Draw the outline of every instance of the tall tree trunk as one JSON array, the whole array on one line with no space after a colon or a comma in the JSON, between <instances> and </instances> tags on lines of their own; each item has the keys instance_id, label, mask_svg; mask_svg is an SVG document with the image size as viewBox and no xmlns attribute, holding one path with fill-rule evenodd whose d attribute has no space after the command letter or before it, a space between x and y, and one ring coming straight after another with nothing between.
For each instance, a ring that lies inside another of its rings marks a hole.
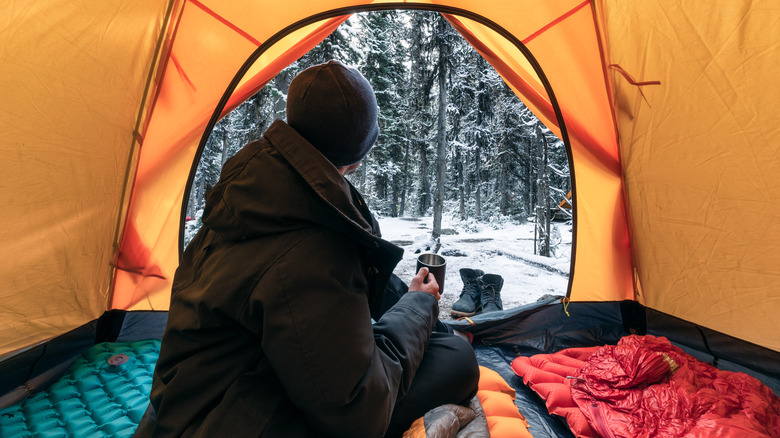
<instances>
[{"instance_id":1,"label":"tall tree trunk","mask_svg":"<svg viewBox=\"0 0 780 438\"><path fill-rule=\"evenodd\" d=\"M359 190L361 193L365 193L366 187L367 176L369 165L369 156L366 156L361 163L359 167L361 171L359 175Z\"/></svg>"},{"instance_id":2,"label":"tall tree trunk","mask_svg":"<svg viewBox=\"0 0 780 438\"><path fill-rule=\"evenodd\" d=\"M228 128L226 125L224 132L223 130L222 143L221 163L220 168L223 167L228 157L229 145L229 133Z\"/></svg>"},{"instance_id":3,"label":"tall tree trunk","mask_svg":"<svg viewBox=\"0 0 780 438\"><path fill-rule=\"evenodd\" d=\"M376 187L375 187L377 198L383 201L387 199L387 178L383 175L377 173L375 179L375 183Z\"/></svg>"},{"instance_id":4,"label":"tall tree trunk","mask_svg":"<svg viewBox=\"0 0 780 438\"><path fill-rule=\"evenodd\" d=\"M439 69L438 84L439 90L438 95L437 128L437 144L436 169L436 186L434 196L433 213L434 211L432 235L433 239L438 240L441 235L441 227L446 179L446 147L447 143L446 124L446 114L447 96L446 83L447 71L446 50L442 45L439 51L439 58L438 65Z\"/></svg>"},{"instance_id":5,"label":"tall tree trunk","mask_svg":"<svg viewBox=\"0 0 780 438\"><path fill-rule=\"evenodd\" d=\"M408 178L409 164L410 143L408 139L404 141L404 149L403 170L402 175L401 190L399 212L399 216L404 216L406 204L406 199L408 191L408 184L411 178Z\"/></svg>"},{"instance_id":6,"label":"tall tree trunk","mask_svg":"<svg viewBox=\"0 0 780 438\"><path fill-rule=\"evenodd\" d=\"M186 215L190 217L194 217L198 207L197 204L197 173L190 189L190 197L189 195L187 210Z\"/></svg>"},{"instance_id":7,"label":"tall tree trunk","mask_svg":"<svg viewBox=\"0 0 780 438\"><path fill-rule=\"evenodd\" d=\"M289 86L294 76L293 72L287 69L285 69L275 76L273 80L275 88L277 89L286 95L288 92ZM278 99L275 103L273 107L273 113L277 114L286 111L286 99Z\"/></svg>"},{"instance_id":8,"label":"tall tree trunk","mask_svg":"<svg viewBox=\"0 0 780 438\"><path fill-rule=\"evenodd\" d=\"M536 131L542 142L542 161L539 171L539 176L537 184L537 204L536 211L539 246L539 255L547 257L551 256L550 247L550 215L549 192L549 176L547 171L548 159L548 147L546 139L540 128L537 125Z\"/></svg>"},{"instance_id":9,"label":"tall tree trunk","mask_svg":"<svg viewBox=\"0 0 780 438\"><path fill-rule=\"evenodd\" d=\"M420 166L421 188L421 193L419 205L419 215L424 217L430 204L430 185L428 179L428 168L427 145L422 141L419 142L420 152Z\"/></svg>"},{"instance_id":10,"label":"tall tree trunk","mask_svg":"<svg viewBox=\"0 0 780 438\"><path fill-rule=\"evenodd\" d=\"M249 140L252 141L256 140L263 134L261 134L265 127L265 121L262 109L262 104L266 97L268 92L266 88L263 88L260 92L256 93L255 97L253 100L253 108L252 115L254 128L250 134Z\"/></svg>"},{"instance_id":11,"label":"tall tree trunk","mask_svg":"<svg viewBox=\"0 0 780 438\"><path fill-rule=\"evenodd\" d=\"M482 181L481 159L480 152L481 148L480 141L478 141L478 146L475 150L475 183L474 187L475 207L475 218L478 220L482 218L482 208L481 195Z\"/></svg>"},{"instance_id":12,"label":"tall tree trunk","mask_svg":"<svg viewBox=\"0 0 780 438\"><path fill-rule=\"evenodd\" d=\"M544 208L544 213L545 236L544 246L545 250L542 255L549 257L551 256L550 240L551 232L550 234L551 220L550 197L550 179L548 170L548 144L545 136L542 133L543 144L544 142L543 163L543 177L542 184L543 182Z\"/></svg>"},{"instance_id":13,"label":"tall tree trunk","mask_svg":"<svg viewBox=\"0 0 780 438\"><path fill-rule=\"evenodd\" d=\"M465 200L466 196L465 184L464 171L464 166L462 160L462 152L459 146L456 151L455 163L458 188L459 206L459 216L461 220L465 220L466 218Z\"/></svg>"},{"instance_id":14,"label":"tall tree trunk","mask_svg":"<svg viewBox=\"0 0 780 438\"><path fill-rule=\"evenodd\" d=\"M502 138L498 156L499 166L498 187L500 196L499 207L500 214L504 216L508 215L509 203L509 197L508 170L509 153L507 144L509 140L505 130Z\"/></svg>"},{"instance_id":15,"label":"tall tree trunk","mask_svg":"<svg viewBox=\"0 0 780 438\"><path fill-rule=\"evenodd\" d=\"M531 138L526 137L526 156L528 165L526 166L527 186L527 190L525 191L526 197L526 210L529 215L534 211L534 205L535 205L533 193L534 193L534 173L533 171L534 155L532 155L532 143Z\"/></svg>"},{"instance_id":16,"label":"tall tree trunk","mask_svg":"<svg viewBox=\"0 0 780 438\"><path fill-rule=\"evenodd\" d=\"M398 202L400 194L401 189L400 188L400 176L396 173L392 176L391 188L392 186L390 213L392 217L398 217Z\"/></svg>"},{"instance_id":17,"label":"tall tree trunk","mask_svg":"<svg viewBox=\"0 0 780 438\"><path fill-rule=\"evenodd\" d=\"M195 186L192 191L195 192L195 197L193 217L198 213L196 212L205 206L205 175L201 174L200 178L196 178Z\"/></svg>"}]
</instances>

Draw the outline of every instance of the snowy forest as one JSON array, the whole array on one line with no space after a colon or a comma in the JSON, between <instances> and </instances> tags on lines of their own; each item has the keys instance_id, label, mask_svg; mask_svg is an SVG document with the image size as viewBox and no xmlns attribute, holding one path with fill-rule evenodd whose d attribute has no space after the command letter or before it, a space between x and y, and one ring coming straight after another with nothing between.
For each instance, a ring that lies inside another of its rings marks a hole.
<instances>
[{"instance_id":1,"label":"snowy forest","mask_svg":"<svg viewBox=\"0 0 780 438\"><path fill-rule=\"evenodd\" d=\"M515 223L534 222L534 254L550 256L550 220L570 219L569 210L556 208L570 190L569 167L565 146L523 104L488 63L437 13L388 11L354 15L314 49L276 76L269 84L221 120L212 131L197 169L188 204L187 238L199 226L205 191L217 182L224 161L247 143L259 137L275 118L284 119L286 89L294 76L306 67L333 59L357 67L372 84L378 100L380 133L377 143L350 180L364 195L372 210L380 218L405 218L432 217L431 240L437 243L442 232L442 218L473 222L508 221Z\"/></svg>"}]
</instances>

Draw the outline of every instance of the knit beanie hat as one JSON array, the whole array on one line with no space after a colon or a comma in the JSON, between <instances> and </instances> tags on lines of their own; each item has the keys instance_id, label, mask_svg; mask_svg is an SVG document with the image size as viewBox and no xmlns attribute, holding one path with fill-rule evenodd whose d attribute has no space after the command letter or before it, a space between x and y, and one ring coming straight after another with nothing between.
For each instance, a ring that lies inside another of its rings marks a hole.
<instances>
[{"instance_id":1,"label":"knit beanie hat","mask_svg":"<svg viewBox=\"0 0 780 438\"><path fill-rule=\"evenodd\" d=\"M363 159L375 142L379 133L377 118L377 103L372 87L360 72L337 61L332 60L325 63L307 68L295 77L289 87L286 106L288 124L314 146L337 167L353 164Z\"/></svg>"}]
</instances>

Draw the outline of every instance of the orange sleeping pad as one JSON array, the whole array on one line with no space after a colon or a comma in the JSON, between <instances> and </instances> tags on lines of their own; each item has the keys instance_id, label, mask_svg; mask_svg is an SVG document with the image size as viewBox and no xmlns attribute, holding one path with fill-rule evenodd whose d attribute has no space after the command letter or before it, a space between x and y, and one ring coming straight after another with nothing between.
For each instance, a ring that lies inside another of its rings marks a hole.
<instances>
[{"instance_id":1,"label":"orange sleeping pad","mask_svg":"<svg viewBox=\"0 0 780 438\"><path fill-rule=\"evenodd\" d=\"M456 436L456 438L480 438L488 436L492 438L531 438L532 434L528 430L528 423L515 404L515 390L496 372L480 365L480 376L476 400L472 400L471 408L458 405L446 405L430 411L423 417L419 418L403 436L405 438L438 438L442 436Z\"/></svg>"},{"instance_id":2,"label":"orange sleeping pad","mask_svg":"<svg viewBox=\"0 0 780 438\"><path fill-rule=\"evenodd\" d=\"M514 402L515 398L515 390L495 371L480 365L480 377L477 396L481 404L486 417L491 438L518 438L533 437L528 430L528 422L520 412Z\"/></svg>"}]
</instances>

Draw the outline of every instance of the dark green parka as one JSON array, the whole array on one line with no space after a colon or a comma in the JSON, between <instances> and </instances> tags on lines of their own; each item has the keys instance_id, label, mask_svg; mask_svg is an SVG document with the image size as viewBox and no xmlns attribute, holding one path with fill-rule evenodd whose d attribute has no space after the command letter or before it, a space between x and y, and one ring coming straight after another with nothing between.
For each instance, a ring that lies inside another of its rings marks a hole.
<instances>
[{"instance_id":1,"label":"dark green parka","mask_svg":"<svg viewBox=\"0 0 780 438\"><path fill-rule=\"evenodd\" d=\"M165 331L150 400L157 412L155 436L240 437L244 436L285 437L322 436L382 437L386 429L396 400L408 390L419 364L438 315L437 301L428 293L410 292L373 324L385 285L403 250L380 238L377 225L359 195L328 160L284 122L276 120L261 139L248 145L226 163L219 182L208 195L203 227L187 248L174 280L168 324Z\"/></svg>"}]
</instances>

